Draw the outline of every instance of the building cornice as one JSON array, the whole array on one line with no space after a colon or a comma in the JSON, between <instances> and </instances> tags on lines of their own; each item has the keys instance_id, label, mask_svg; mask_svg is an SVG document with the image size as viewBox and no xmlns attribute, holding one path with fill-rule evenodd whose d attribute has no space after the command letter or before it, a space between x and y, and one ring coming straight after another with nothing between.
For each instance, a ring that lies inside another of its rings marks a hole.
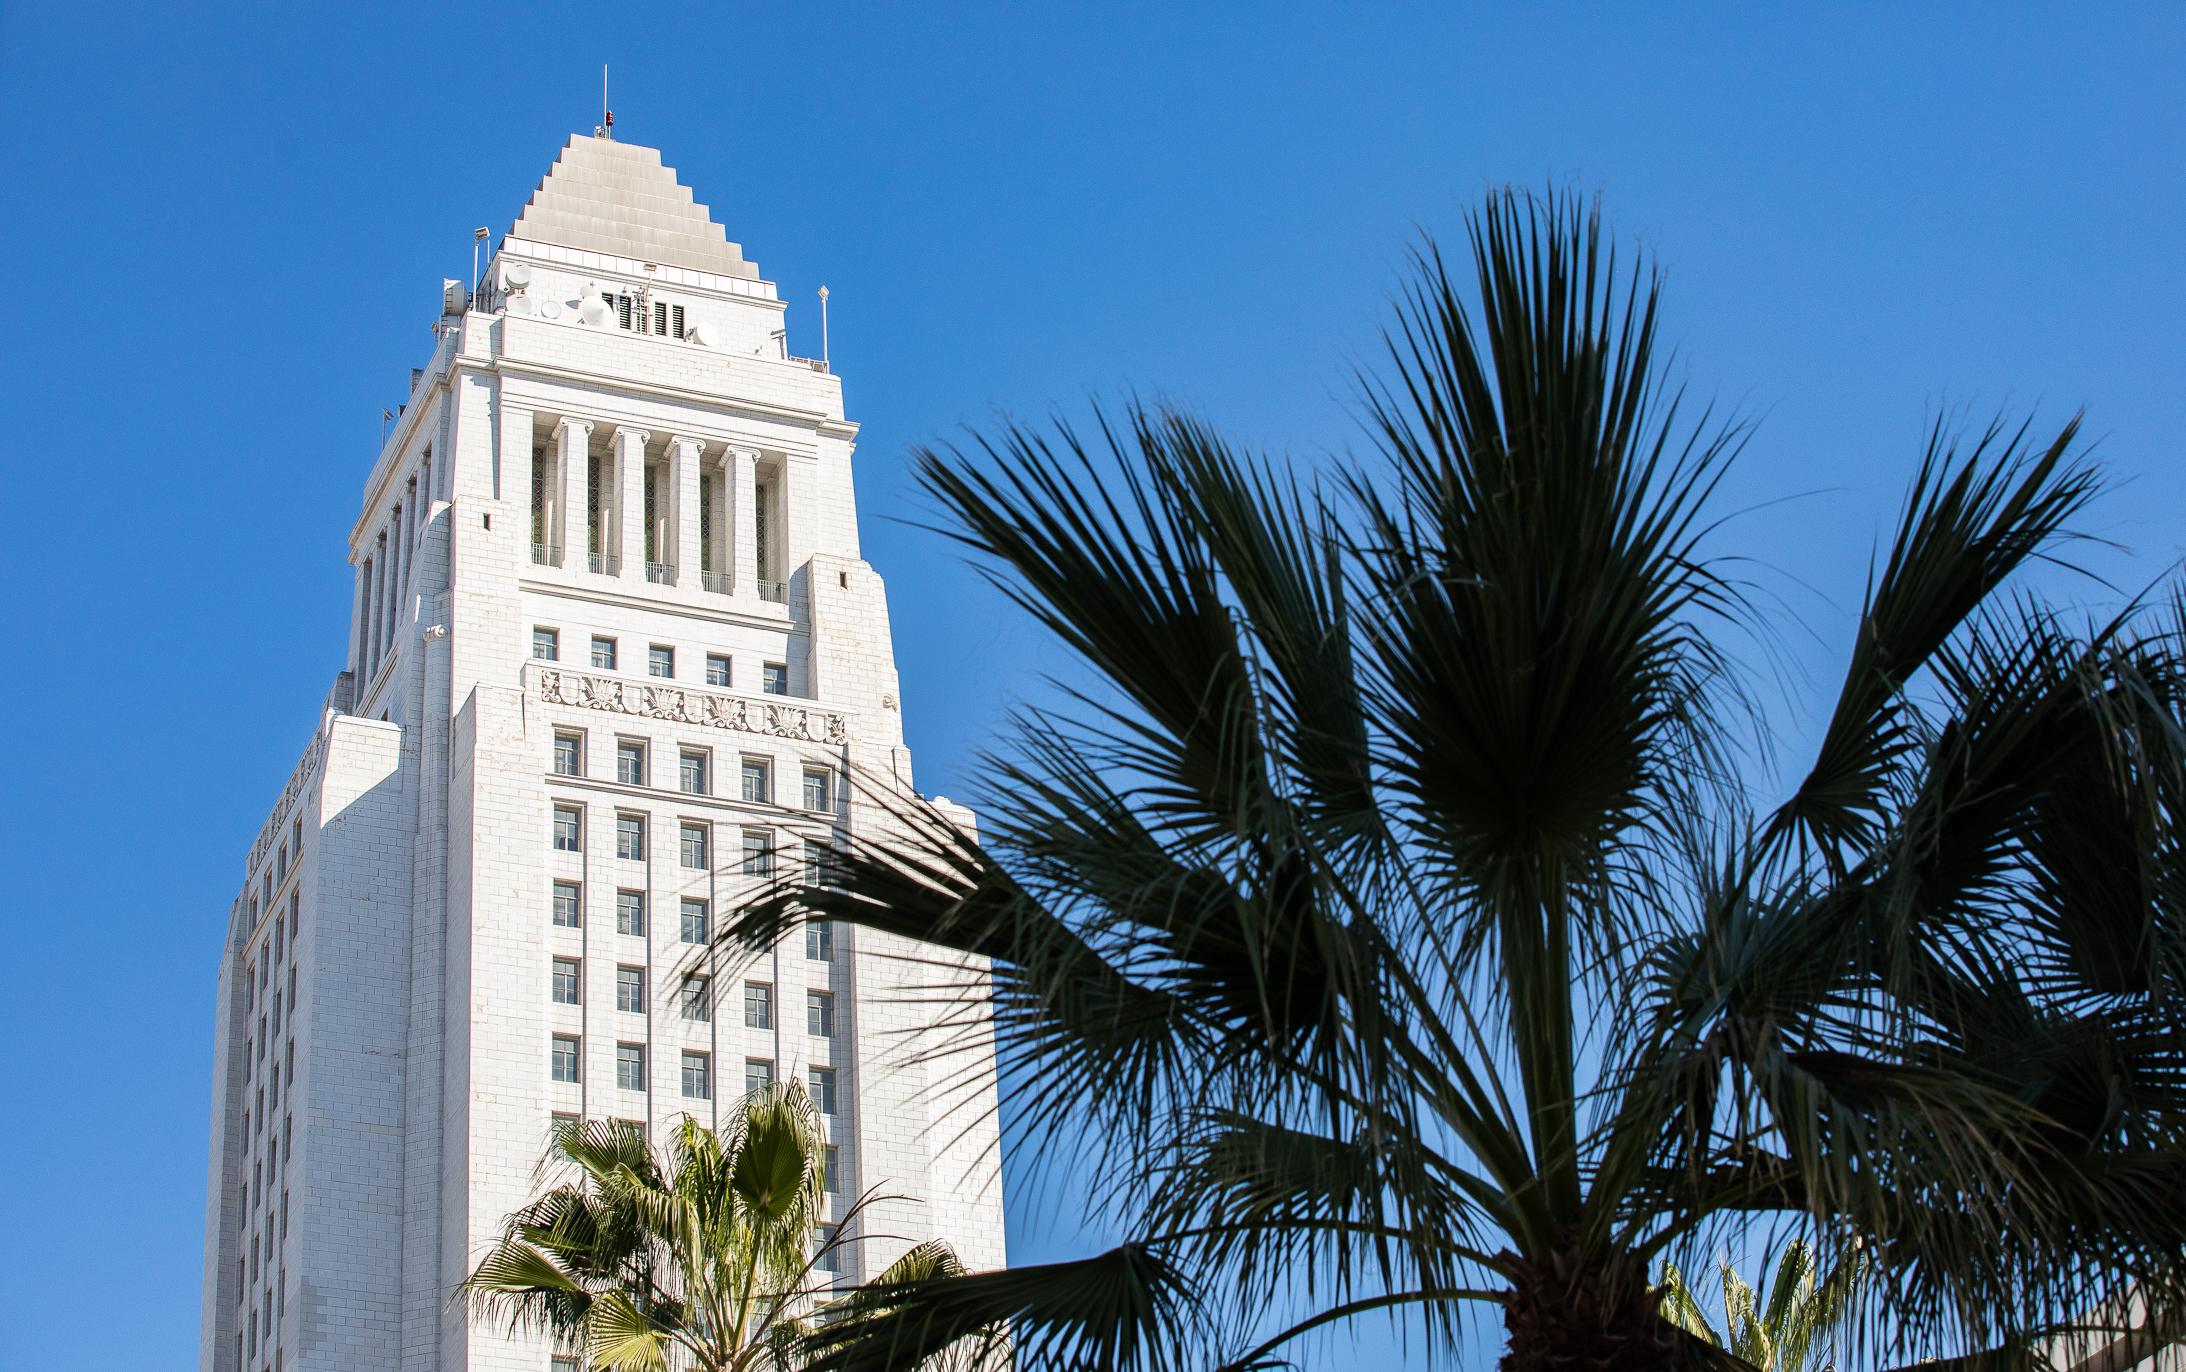
<instances>
[{"instance_id":1,"label":"building cornice","mask_svg":"<svg viewBox=\"0 0 2186 1372\"><path fill-rule=\"evenodd\" d=\"M720 624L795 632L804 631L785 606L775 602L760 601L755 604L773 607L767 611L750 608L716 608L664 597L656 587L654 594L642 596L606 587L520 575L518 585L521 590L588 601L598 604L659 613L670 613Z\"/></svg>"},{"instance_id":2,"label":"building cornice","mask_svg":"<svg viewBox=\"0 0 2186 1372\"><path fill-rule=\"evenodd\" d=\"M508 358L488 359L467 357L455 359L450 372L476 371L633 394L810 428L821 435L850 439L860 430L857 422L831 417L824 412L772 404L759 400L672 386L616 374L546 366Z\"/></svg>"}]
</instances>

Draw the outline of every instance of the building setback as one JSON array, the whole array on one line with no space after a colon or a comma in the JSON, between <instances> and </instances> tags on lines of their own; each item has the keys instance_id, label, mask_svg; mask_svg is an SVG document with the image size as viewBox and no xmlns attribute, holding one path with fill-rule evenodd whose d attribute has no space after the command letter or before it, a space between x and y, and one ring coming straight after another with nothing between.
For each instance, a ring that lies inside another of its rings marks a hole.
<instances>
[{"instance_id":1,"label":"building setback","mask_svg":"<svg viewBox=\"0 0 2186 1372\"><path fill-rule=\"evenodd\" d=\"M349 655L299 763L251 850L220 963L200 1364L206 1372L550 1370L545 1344L470 1323L449 1292L522 1202L557 1117L713 1121L761 1078L805 1080L829 1113L835 1216L868 1188L890 1197L867 1209L837 1279L869 1277L918 1237L943 1236L973 1268L1004 1261L989 1050L939 1024L911 945L852 928L805 929L775 948L731 956L708 942L728 911L773 878L808 879L849 836L881 831L885 790L910 787L884 586L859 553L849 424L836 375L785 350L782 301L652 148L573 136L489 263L476 298L447 282L433 350L374 462L348 542L357 580ZM937 1064L921 1048L946 1033L953 1051Z\"/></svg>"}]
</instances>

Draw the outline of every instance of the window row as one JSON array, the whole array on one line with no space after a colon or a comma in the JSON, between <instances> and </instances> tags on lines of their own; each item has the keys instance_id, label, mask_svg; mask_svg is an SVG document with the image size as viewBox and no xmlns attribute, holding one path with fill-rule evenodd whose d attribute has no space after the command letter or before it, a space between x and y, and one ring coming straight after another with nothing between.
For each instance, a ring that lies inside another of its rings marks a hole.
<instances>
[{"instance_id":1,"label":"window row","mask_svg":"<svg viewBox=\"0 0 2186 1372\"><path fill-rule=\"evenodd\" d=\"M621 657L619 640L613 636L593 635L589 641L589 663L595 670L618 671ZM675 646L649 643L646 650L646 674L654 678L672 679L676 678L676 651ZM722 653L705 653L703 683L711 687L731 688L735 687L732 657ZM561 661L560 629L548 626L533 626L531 656L538 661ZM787 663L763 661L760 671L760 687L765 694L789 695L789 679Z\"/></svg>"},{"instance_id":2,"label":"window row","mask_svg":"<svg viewBox=\"0 0 2186 1372\"><path fill-rule=\"evenodd\" d=\"M714 1056L705 1050L682 1050L679 1058L679 1094L691 1100L712 1100L714 1092ZM550 1041L550 1077L556 1083L582 1084L582 1041L574 1035L553 1035ZM618 1041L615 1053L616 1088L641 1092L648 1090L646 1044ZM837 1115L840 1101L836 1068L815 1066L808 1069L809 1091L817 1109L824 1115ZM744 1093L749 1094L771 1085L776 1078L773 1059L754 1057L744 1059Z\"/></svg>"},{"instance_id":3,"label":"window row","mask_svg":"<svg viewBox=\"0 0 2186 1372\"><path fill-rule=\"evenodd\" d=\"M616 1008L619 1012L645 1015L650 1009L646 991L646 968L622 964L616 968L615 989ZM583 994L583 965L579 959L556 956L551 960L550 997L555 1004L581 1005ZM683 976L676 997L683 1019L694 1021L711 1020L711 979L702 973ZM743 1020L746 1027L763 1030L774 1029L773 986L768 982L748 981L744 983ZM835 1032L835 1009L833 993L809 989L807 993L807 1033L814 1038L833 1039Z\"/></svg>"},{"instance_id":4,"label":"window row","mask_svg":"<svg viewBox=\"0 0 2186 1372\"><path fill-rule=\"evenodd\" d=\"M776 874L775 832L768 828L748 827L740 829L736 870L746 876L771 877ZM681 821L678 833L678 865L699 872L713 869L712 826L706 822ZM646 815L618 811L615 815L615 859L640 863L648 861ZM584 810L581 806L555 805L552 811L550 842L553 850L581 854L584 850ZM820 843L803 843L801 881L812 886L832 884L838 874L833 850Z\"/></svg>"},{"instance_id":5,"label":"window row","mask_svg":"<svg viewBox=\"0 0 2186 1372\"><path fill-rule=\"evenodd\" d=\"M739 758L737 797L747 803L775 804L774 763L769 757L746 754ZM621 784L643 787L652 785L651 748L646 740L625 737L616 738L614 779ZM678 750L677 785L682 794L713 795L712 749L682 748ZM834 770L824 766L805 765L802 769L800 796L803 810L832 815L835 803ZM555 775L582 777L586 775L586 733L581 730L557 730L553 737L552 770Z\"/></svg>"},{"instance_id":6,"label":"window row","mask_svg":"<svg viewBox=\"0 0 2186 1372\"><path fill-rule=\"evenodd\" d=\"M583 927L583 883L557 879L551 886L550 920L553 927L574 929ZM678 904L678 942L701 946L712 939L710 902L703 898L681 897ZM647 935L648 892L623 887L615 892L616 933L641 937ZM831 961L835 951L831 924L826 921L812 921L805 926L806 957L814 961Z\"/></svg>"}]
</instances>

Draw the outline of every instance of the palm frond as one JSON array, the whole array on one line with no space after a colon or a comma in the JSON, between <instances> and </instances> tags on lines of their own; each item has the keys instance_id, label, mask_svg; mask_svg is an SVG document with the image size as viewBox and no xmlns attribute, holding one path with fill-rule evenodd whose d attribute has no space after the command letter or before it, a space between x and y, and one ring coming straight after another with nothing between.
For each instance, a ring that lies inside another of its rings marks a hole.
<instances>
[{"instance_id":1,"label":"palm frond","mask_svg":"<svg viewBox=\"0 0 2186 1372\"><path fill-rule=\"evenodd\" d=\"M2080 423L2076 417L2044 449L2028 451L2025 427L2009 434L1992 425L1962 457L1939 425L1933 430L1894 539L1870 586L1842 685L1812 768L1772 821L1778 834L1808 838L1830 851L1876 839L1894 768L1918 743L1917 730L1902 691L2024 563L2048 553L2098 489L2095 471L2069 456Z\"/></svg>"},{"instance_id":2,"label":"palm frond","mask_svg":"<svg viewBox=\"0 0 2186 1372\"><path fill-rule=\"evenodd\" d=\"M1133 1243L1093 1257L1066 1262L867 1286L861 1306L817 1330L807 1347L811 1372L870 1372L915 1365L946 1351L960 1367L1050 1366L1085 1369L1089 1372L1163 1372L1183 1365L1177 1354L1178 1336L1196 1313L1197 1302L1187 1278L1161 1256Z\"/></svg>"}]
</instances>

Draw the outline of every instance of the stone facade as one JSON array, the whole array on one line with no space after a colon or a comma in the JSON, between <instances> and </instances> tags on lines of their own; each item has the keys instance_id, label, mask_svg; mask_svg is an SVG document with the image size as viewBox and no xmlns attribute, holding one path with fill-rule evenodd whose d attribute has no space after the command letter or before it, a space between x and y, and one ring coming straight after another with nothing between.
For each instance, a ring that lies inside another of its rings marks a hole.
<instances>
[{"instance_id":1,"label":"stone facade","mask_svg":"<svg viewBox=\"0 0 2186 1372\"><path fill-rule=\"evenodd\" d=\"M476 298L447 282L434 350L372 468L348 543L357 575L349 662L249 858L220 969L200 1366L210 1372L548 1370L543 1344L472 1325L447 1297L509 1213L525 1201L555 1115L641 1119L657 1130L687 1112L711 1124L760 1070L803 1081L833 1071L837 1213L868 1188L896 1198L871 1210L842 1280L875 1273L916 1237L943 1236L976 1268L1004 1262L991 1072L959 1051L937 1066L922 1051L940 1033L912 947L850 929L733 957L702 940L774 870L797 876L814 854L882 824L881 788L910 788L884 587L859 553L849 424L835 374L783 348L782 301L650 149L575 136L493 258Z\"/></svg>"}]
</instances>

